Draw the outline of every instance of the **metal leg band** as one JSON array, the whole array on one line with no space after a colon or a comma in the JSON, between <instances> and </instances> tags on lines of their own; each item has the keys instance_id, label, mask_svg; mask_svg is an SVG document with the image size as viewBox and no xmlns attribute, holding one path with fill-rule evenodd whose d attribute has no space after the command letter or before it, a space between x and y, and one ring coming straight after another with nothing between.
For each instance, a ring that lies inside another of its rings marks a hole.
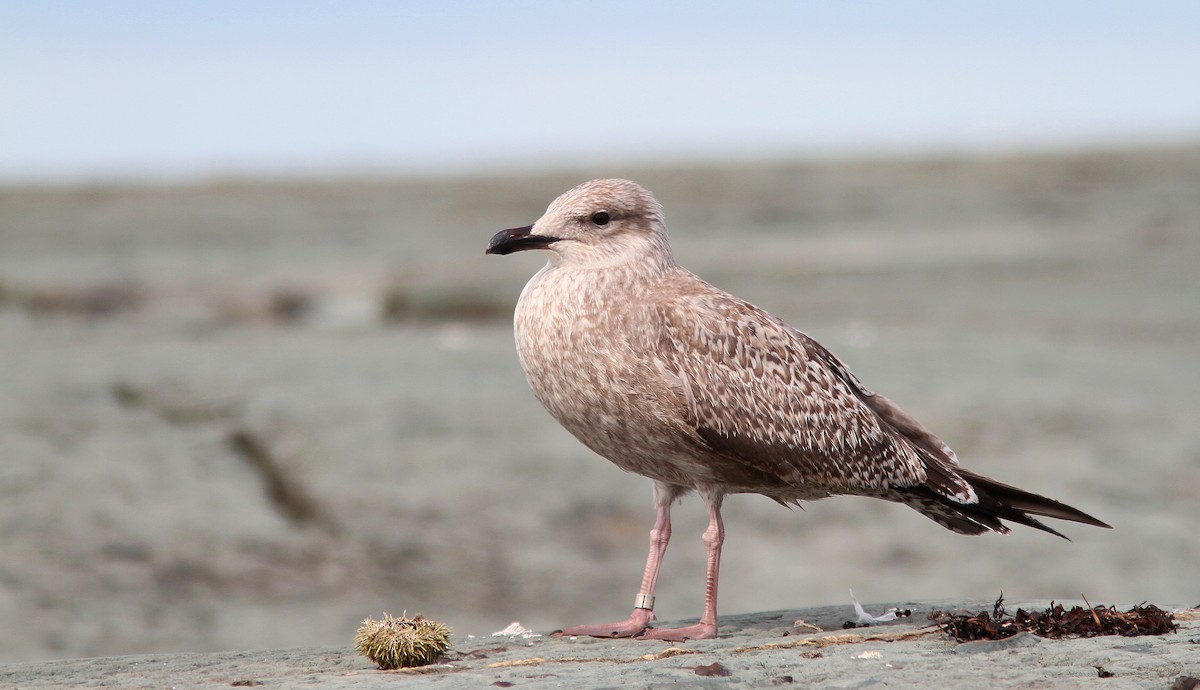
<instances>
[{"instance_id":1,"label":"metal leg band","mask_svg":"<svg viewBox=\"0 0 1200 690\"><path fill-rule=\"evenodd\" d=\"M634 607L637 608L649 610L653 610L655 598L651 595L648 595L640 592L635 598Z\"/></svg>"}]
</instances>

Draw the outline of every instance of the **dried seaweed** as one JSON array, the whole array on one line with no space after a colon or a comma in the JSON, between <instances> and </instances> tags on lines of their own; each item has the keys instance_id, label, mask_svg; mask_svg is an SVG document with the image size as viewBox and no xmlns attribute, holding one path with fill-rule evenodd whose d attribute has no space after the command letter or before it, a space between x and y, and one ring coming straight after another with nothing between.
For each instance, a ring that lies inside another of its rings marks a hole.
<instances>
[{"instance_id":1,"label":"dried seaweed","mask_svg":"<svg viewBox=\"0 0 1200 690\"><path fill-rule=\"evenodd\" d=\"M1002 593L994 604L992 612L946 612L936 609L927 617L958 642L1005 639L1021 632L1028 632L1046 638L1089 637L1105 635L1119 635L1128 637L1144 635L1159 635L1177 631L1178 627L1172 613L1144 602L1123 613L1110 606L1075 606L1068 610L1062 605L1052 601L1050 607L1042 611L1028 611L1020 608L1013 617L1005 611Z\"/></svg>"}]
</instances>

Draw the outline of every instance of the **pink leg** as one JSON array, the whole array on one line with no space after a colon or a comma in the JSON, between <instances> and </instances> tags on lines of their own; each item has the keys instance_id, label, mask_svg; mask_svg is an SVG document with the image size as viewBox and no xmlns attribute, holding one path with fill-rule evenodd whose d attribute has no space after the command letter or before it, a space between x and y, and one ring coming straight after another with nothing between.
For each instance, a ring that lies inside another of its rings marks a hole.
<instances>
[{"instance_id":1,"label":"pink leg","mask_svg":"<svg viewBox=\"0 0 1200 690\"><path fill-rule=\"evenodd\" d=\"M639 595L635 600L635 607L628 619L614 623L572 626L555 632L554 636L588 636L608 638L635 637L647 629L653 616L654 590L661 566L671 536L670 505L680 493L677 489L656 483L655 492L657 507L656 521L650 533L650 548Z\"/></svg>"},{"instance_id":2,"label":"pink leg","mask_svg":"<svg viewBox=\"0 0 1200 690\"><path fill-rule=\"evenodd\" d=\"M716 610L721 548L724 540L724 530L720 512L723 496L716 494L706 496L709 509L710 523L703 535L707 553L706 592L705 610L698 624L679 628L648 628L639 638L673 641L709 639L717 637L717 617Z\"/></svg>"}]
</instances>

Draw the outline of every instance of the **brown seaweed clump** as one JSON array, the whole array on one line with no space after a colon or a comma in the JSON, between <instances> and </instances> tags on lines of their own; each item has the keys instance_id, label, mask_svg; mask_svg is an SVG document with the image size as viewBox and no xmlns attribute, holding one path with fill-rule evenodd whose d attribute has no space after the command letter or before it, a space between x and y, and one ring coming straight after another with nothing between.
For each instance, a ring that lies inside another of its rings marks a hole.
<instances>
[{"instance_id":1,"label":"brown seaweed clump","mask_svg":"<svg viewBox=\"0 0 1200 690\"><path fill-rule=\"evenodd\" d=\"M443 656L449 647L450 629L441 623L417 615L413 618L395 617L385 613L382 620L366 619L356 633L355 646L358 653L376 663L380 669L385 670L426 665Z\"/></svg>"},{"instance_id":2,"label":"brown seaweed clump","mask_svg":"<svg viewBox=\"0 0 1200 690\"><path fill-rule=\"evenodd\" d=\"M993 611L947 613L936 609L927 617L959 642L1005 639L1021 632L1028 632L1045 638L1088 637L1107 635L1136 636L1145 635L1159 635L1177 631L1178 627L1172 613L1144 602L1123 613L1110 606L1076 606L1068 610L1062 605L1052 602L1050 607L1042 611L1027 611L1019 608L1015 616L1008 615L1003 605L1003 594L993 604Z\"/></svg>"}]
</instances>

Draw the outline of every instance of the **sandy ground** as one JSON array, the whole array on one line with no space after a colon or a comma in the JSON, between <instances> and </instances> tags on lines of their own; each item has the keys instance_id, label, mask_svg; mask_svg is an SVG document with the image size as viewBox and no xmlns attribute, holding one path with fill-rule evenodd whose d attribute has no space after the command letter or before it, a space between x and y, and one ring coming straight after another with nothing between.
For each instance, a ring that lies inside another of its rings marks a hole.
<instances>
[{"instance_id":1,"label":"sandy ground","mask_svg":"<svg viewBox=\"0 0 1200 690\"><path fill-rule=\"evenodd\" d=\"M868 385L896 400L950 443L966 466L1079 507L1115 525L1114 531L1059 524L1072 543L1030 530L973 539L953 534L903 507L860 498L833 499L790 512L759 496L729 499L721 604L726 614L845 602L849 586L865 601L1075 599L1082 591L1092 602L1194 605L1200 601L1200 395L1200 148L1110 153L569 171L554 174L418 180L224 181L186 186L1 189L0 201L0 662L123 654L346 646L363 617L420 612L448 623L461 635L490 633L517 619L537 630L624 616L637 589L652 512L649 481L621 473L583 448L541 411L526 388L512 345L509 318L521 285L542 262L535 256L484 257L483 246L495 230L531 222L557 193L588 177L622 175L642 181L665 203L678 259L707 279L778 314L837 352ZM656 608L667 619L699 615L703 588L702 509L694 498L679 508Z\"/></svg>"},{"instance_id":2,"label":"sandy ground","mask_svg":"<svg viewBox=\"0 0 1200 690\"><path fill-rule=\"evenodd\" d=\"M924 620L931 605L911 603L893 605L913 612L914 618L849 630L840 629L851 607L826 607L729 616L722 624L720 639L682 644L629 640L483 635L456 639L446 657L429 666L383 672L348 648L293 649L276 651L146 655L0 665L0 686L19 688L102 687L124 690L170 687L315 687L342 689L515 687L520 688L727 688L750 687L853 688L886 687L1005 688L1094 688L1101 684L1107 690L1191 688L1200 676L1200 628L1195 611L1181 612L1180 630L1173 634L1133 637L1105 636L1086 639L1044 639L1025 632L1004 640L957 643ZM991 610L990 603L938 604L941 609ZM1049 602L1025 602L1019 606L1041 611Z\"/></svg>"}]
</instances>

